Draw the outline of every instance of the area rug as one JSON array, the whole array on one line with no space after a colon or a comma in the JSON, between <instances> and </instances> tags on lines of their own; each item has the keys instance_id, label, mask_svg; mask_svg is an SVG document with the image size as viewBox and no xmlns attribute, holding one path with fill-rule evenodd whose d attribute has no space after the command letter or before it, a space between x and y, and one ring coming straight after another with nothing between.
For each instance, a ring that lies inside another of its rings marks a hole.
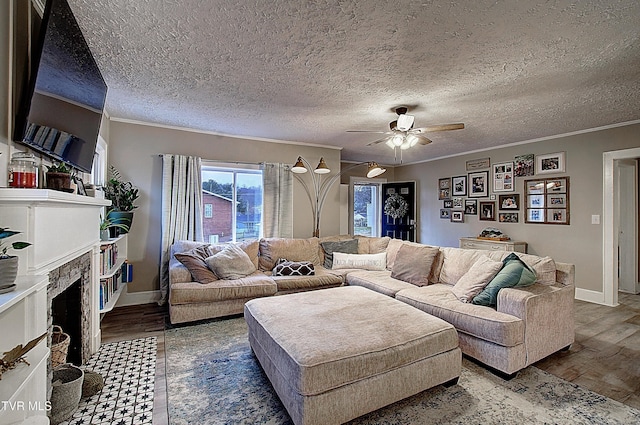
<instances>
[{"instance_id":1,"label":"area rug","mask_svg":"<svg viewBox=\"0 0 640 425\"><path fill-rule=\"evenodd\" d=\"M505 381L465 358L459 383L449 388L439 386L354 420L350 424L621 424L640 423L640 411L563 380L534 367L526 368L510 381ZM236 317L165 330L166 370L169 418L170 425L193 424L291 424L291 420L251 351L247 339L247 327L242 317Z\"/></svg>"},{"instance_id":2,"label":"area rug","mask_svg":"<svg viewBox=\"0 0 640 425\"><path fill-rule=\"evenodd\" d=\"M101 391L93 396L81 400L77 409L69 420L59 425L77 425L100 424L127 425L152 424L152 418L157 350L157 337L148 337L139 339L116 342L101 345L100 350L90 358L86 365L86 369L95 371L102 375L105 385Z\"/></svg>"}]
</instances>

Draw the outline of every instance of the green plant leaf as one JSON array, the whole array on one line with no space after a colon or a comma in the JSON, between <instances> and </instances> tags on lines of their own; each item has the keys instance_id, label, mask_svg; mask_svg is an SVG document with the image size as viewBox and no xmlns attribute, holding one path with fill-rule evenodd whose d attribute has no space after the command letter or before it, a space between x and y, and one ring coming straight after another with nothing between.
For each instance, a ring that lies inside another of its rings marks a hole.
<instances>
[{"instance_id":1,"label":"green plant leaf","mask_svg":"<svg viewBox=\"0 0 640 425\"><path fill-rule=\"evenodd\" d=\"M23 242L14 242L12 245L13 248L17 250L26 248L27 247L31 245L31 243Z\"/></svg>"}]
</instances>

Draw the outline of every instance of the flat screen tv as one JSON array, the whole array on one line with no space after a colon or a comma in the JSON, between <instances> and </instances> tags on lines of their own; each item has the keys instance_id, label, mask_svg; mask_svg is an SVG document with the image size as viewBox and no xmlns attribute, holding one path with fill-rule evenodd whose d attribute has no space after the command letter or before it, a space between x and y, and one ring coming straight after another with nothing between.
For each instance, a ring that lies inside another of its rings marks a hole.
<instances>
[{"instance_id":1,"label":"flat screen tv","mask_svg":"<svg viewBox=\"0 0 640 425\"><path fill-rule=\"evenodd\" d=\"M20 98L15 123L13 139L56 160L64 162L84 172L91 171L107 90L105 82L75 18L66 0L47 0L39 31L37 44L32 48L32 55L30 77Z\"/></svg>"}]
</instances>

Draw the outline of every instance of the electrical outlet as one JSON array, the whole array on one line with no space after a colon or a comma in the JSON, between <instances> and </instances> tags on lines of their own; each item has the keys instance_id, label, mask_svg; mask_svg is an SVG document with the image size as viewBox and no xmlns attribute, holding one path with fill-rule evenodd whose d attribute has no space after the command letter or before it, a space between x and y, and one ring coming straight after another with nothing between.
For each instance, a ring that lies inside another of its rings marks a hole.
<instances>
[{"instance_id":1,"label":"electrical outlet","mask_svg":"<svg viewBox=\"0 0 640 425\"><path fill-rule=\"evenodd\" d=\"M599 225L600 223L600 215L592 215L591 218L591 223L595 225Z\"/></svg>"}]
</instances>

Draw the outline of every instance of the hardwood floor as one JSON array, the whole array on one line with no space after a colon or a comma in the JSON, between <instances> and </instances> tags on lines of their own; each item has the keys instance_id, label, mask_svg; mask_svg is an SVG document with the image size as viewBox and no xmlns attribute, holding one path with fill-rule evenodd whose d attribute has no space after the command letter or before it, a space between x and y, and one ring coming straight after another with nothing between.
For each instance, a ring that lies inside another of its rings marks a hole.
<instances>
[{"instance_id":1,"label":"hardwood floor","mask_svg":"<svg viewBox=\"0 0 640 425\"><path fill-rule=\"evenodd\" d=\"M575 300L576 340L568 351L557 353L535 364L535 366L552 374L635 408L640 409L640 295L620 294L618 307L609 307ZM153 336L157 337L158 344L153 419L154 424L168 424L164 332L167 315L165 308L152 303L147 305L118 308L107 314L101 324L103 343Z\"/></svg>"}]
</instances>

